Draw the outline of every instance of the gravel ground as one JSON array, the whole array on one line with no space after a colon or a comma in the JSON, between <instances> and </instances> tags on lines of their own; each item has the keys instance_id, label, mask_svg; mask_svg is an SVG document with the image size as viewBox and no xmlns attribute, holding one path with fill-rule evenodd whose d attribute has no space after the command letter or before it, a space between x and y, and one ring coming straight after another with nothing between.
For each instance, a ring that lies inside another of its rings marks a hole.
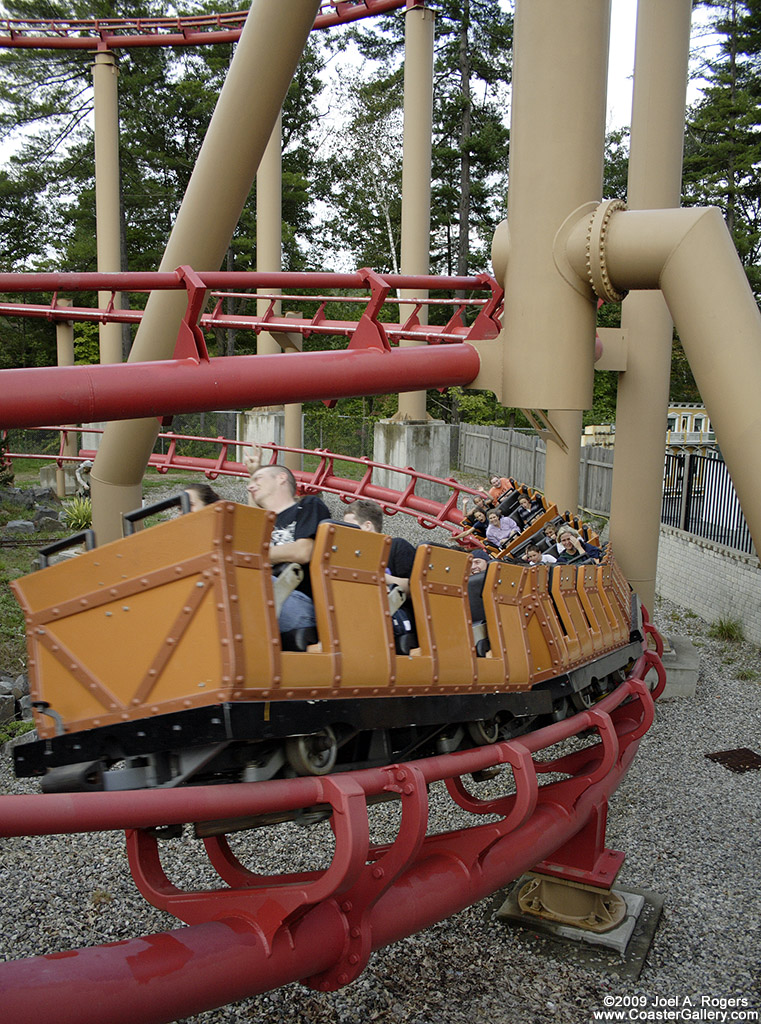
<instances>
[{"instance_id":1,"label":"gravel ground","mask_svg":"<svg viewBox=\"0 0 761 1024\"><path fill-rule=\"evenodd\" d=\"M761 803L761 772L734 773L704 757L709 752L745 747L761 752L761 664L757 647L709 638L707 622L662 601L654 616L662 632L688 635L700 649L701 667L696 696L662 701L630 771L611 800L606 844L627 854L618 882L657 893L665 900L661 919L638 982L629 981L590 958L583 964L561 944L538 941L530 932L506 927L494 918L494 899L485 900L426 931L373 954L365 972L351 986L332 994L317 994L297 984L188 1019L186 1024L272 1024L363 1024L369 1020L392 1024L542 1024L552 1021L586 1024L612 999L643 998L647 1006L622 1019L761 1020L761 978L758 820ZM114 941L177 927L177 921L145 904L130 878L121 835L107 834L4 840L0 908L0 958L9 959ZM328 830L324 825L305 830L291 824L255 834L258 865L289 864L291 871L316 864ZM167 845L169 870L186 884L211 881L201 869L197 842L188 835ZM35 784L14 778L9 756L0 756L0 793L35 792ZM705 1015L701 997L717 1000L706 1009L721 1014L722 1000L746 1000L726 1017ZM393 825L394 809L378 808L375 826L378 838ZM693 1001L680 1018L656 1017L671 998L682 1008L687 997ZM445 801L434 795L439 824L452 823ZM401 533L402 516L393 519L394 532Z\"/></svg>"}]
</instances>

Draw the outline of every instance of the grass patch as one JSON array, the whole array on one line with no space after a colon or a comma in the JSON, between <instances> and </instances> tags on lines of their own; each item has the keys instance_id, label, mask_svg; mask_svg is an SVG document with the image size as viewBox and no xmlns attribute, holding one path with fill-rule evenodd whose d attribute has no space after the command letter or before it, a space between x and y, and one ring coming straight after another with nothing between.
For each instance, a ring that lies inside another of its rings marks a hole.
<instances>
[{"instance_id":1,"label":"grass patch","mask_svg":"<svg viewBox=\"0 0 761 1024\"><path fill-rule=\"evenodd\" d=\"M26 647L25 626L23 613L9 587L11 581L29 573L32 569L33 562L37 555L37 547L26 546L17 548L4 548L0 550L0 670L15 675L26 670Z\"/></svg>"},{"instance_id":2,"label":"grass patch","mask_svg":"<svg viewBox=\"0 0 761 1024\"><path fill-rule=\"evenodd\" d=\"M178 492L182 490L190 484L197 476L204 479L201 474L195 474L187 472L160 474L151 468L147 470L142 482L144 492L154 490L176 488Z\"/></svg>"},{"instance_id":3,"label":"grass patch","mask_svg":"<svg viewBox=\"0 0 761 1024\"><path fill-rule=\"evenodd\" d=\"M760 678L758 672L754 670L745 668L747 669L741 669L737 674L737 678L742 681L756 681Z\"/></svg>"},{"instance_id":4,"label":"grass patch","mask_svg":"<svg viewBox=\"0 0 761 1024\"><path fill-rule=\"evenodd\" d=\"M745 639L742 623L738 620L727 617L721 617L709 626L708 635L712 638L734 643L740 642Z\"/></svg>"},{"instance_id":5,"label":"grass patch","mask_svg":"<svg viewBox=\"0 0 761 1024\"><path fill-rule=\"evenodd\" d=\"M24 734L34 729L36 725L31 721L12 721L7 722L0 726L0 745L1 745L12 739Z\"/></svg>"}]
</instances>

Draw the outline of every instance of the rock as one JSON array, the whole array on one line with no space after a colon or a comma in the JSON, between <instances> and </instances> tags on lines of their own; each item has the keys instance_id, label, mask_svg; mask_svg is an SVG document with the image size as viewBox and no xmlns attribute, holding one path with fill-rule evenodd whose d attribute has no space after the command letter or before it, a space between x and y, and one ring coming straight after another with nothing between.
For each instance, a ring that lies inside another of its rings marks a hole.
<instances>
[{"instance_id":1,"label":"rock","mask_svg":"<svg viewBox=\"0 0 761 1024\"><path fill-rule=\"evenodd\" d=\"M58 510L48 506L42 506L36 510L33 516L33 521L38 524L41 519L50 518L57 519L59 514Z\"/></svg>"},{"instance_id":2,"label":"rock","mask_svg":"<svg viewBox=\"0 0 761 1024\"><path fill-rule=\"evenodd\" d=\"M23 721L30 721L33 719L32 704L32 699L30 695L25 695L20 699L19 704L21 712L21 717Z\"/></svg>"},{"instance_id":3,"label":"rock","mask_svg":"<svg viewBox=\"0 0 761 1024\"><path fill-rule=\"evenodd\" d=\"M35 516L35 521L38 529L42 532L57 532L61 530L62 525L59 519L54 514L50 514L37 519Z\"/></svg>"},{"instance_id":4,"label":"rock","mask_svg":"<svg viewBox=\"0 0 761 1024\"><path fill-rule=\"evenodd\" d=\"M15 716L15 699L12 694L10 695L0 695L0 724L13 720Z\"/></svg>"},{"instance_id":5,"label":"rock","mask_svg":"<svg viewBox=\"0 0 761 1024\"><path fill-rule=\"evenodd\" d=\"M8 533L24 533L28 534L36 532L36 528L34 523L27 520L12 520L6 525L5 532Z\"/></svg>"},{"instance_id":6,"label":"rock","mask_svg":"<svg viewBox=\"0 0 761 1024\"><path fill-rule=\"evenodd\" d=\"M29 509L34 508L36 501L33 491L29 490L18 490L17 492L16 503L25 508Z\"/></svg>"},{"instance_id":7,"label":"rock","mask_svg":"<svg viewBox=\"0 0 761 1024\"><path fill-rule=\"evenodd\" d=\"M48 487L36 487L31 489L31 493L33 496L35 504L47 501L59 502L55 490Z\"/></svg>"},{"instance_id":8,"label":"rock","mask_svg":"<svg viewBox=\"0 0 761 1024\"><path fill-rule=\"evenodd\" d=\"M16 677L15 681L15 685L20 691L21 696L28 695L30 691L28 677L24 672Z\"/></svg>"}]
</instances>

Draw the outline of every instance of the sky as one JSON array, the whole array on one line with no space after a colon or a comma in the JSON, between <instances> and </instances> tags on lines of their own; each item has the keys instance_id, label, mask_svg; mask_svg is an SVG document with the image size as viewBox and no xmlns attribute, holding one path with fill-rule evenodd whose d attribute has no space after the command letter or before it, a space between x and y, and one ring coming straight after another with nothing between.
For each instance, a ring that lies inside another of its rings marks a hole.
<instances>
[{"instance_id":1,"label":"sky","mask_svg":"<svg viewBox=\"0 0 761 1024\"><path fill-rule=\"evenodd\" d=\"M607 105L607 131L631 124L631 114L637 6L637 0L612 0ZM694 27L705 23L711 12L704 9L693 9L692 17L693 31L692 49L695 48ZM691 78L688 83L687 102L692 105L699 96L701 84L699 78ZM701 49L711 47L711 36L705 36L701 41Z\"/></svg>"},{"instance_id":2,"label":"sky","mask_svg":"<svg viewBox=\"0 0 761 1024\"><path fill-rule=\"evenodd\" d=\"M637 0L612 0L608 79L607 114L607 130L630 125L632 99L634 55L636 23Z\"/></svg>"}]
</instances>

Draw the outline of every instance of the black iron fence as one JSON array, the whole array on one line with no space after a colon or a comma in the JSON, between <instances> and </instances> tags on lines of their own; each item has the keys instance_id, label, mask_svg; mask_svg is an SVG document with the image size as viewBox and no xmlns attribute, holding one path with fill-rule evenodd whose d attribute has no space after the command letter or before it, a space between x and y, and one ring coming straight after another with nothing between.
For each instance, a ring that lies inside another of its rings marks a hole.
<instances>
[{"instance_id":1,"label":"black iron fence","mask_svg":"<svg viewBox=\"0 0 761 1024\"><path fill-rule=\"evenodd\" d=\"M755 552L749 529L742 512L728 469L719 452L706 455L682 452L666 455L661 518L663 523L750 554Z\"/></svg>"}]
</instances>

